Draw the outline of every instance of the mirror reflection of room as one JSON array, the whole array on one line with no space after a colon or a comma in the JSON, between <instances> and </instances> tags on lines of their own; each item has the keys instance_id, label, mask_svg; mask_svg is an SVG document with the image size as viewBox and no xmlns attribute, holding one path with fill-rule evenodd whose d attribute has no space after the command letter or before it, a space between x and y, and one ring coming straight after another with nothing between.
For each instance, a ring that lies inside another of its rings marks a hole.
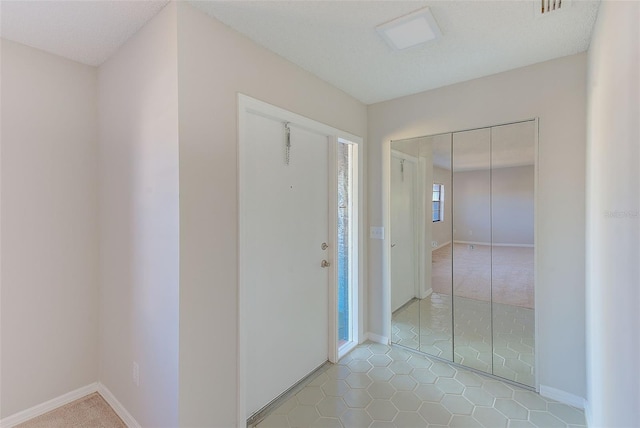
<instances>
[{"instance_id":1,"label":"mirror reflection of room","mask_svg":"<svg viewBox=\"0 0 640 428\"><path fill-rule=\"evenodd\" d=\"M451 299L451 237L452 233L451 174L451 133L395 142L391 146L391 262L392 342L448 360L453 358Z\"/></svg>"},{"instance_id":2,"label":"mirror reflection of room","mask_svg":"<svg viewBox=\"0 0 640 428\"><path fill-rule=\"evenodd\" d=\"M493 127L491 140L492 160L491 194L492 228L492 284L493 374L530 386L535 384L534 371L535 301L535 230L534 223L535 201L535 148L536 122L530 121L516 124Z\"/></svg>"},{"instance_id":3,"label":"mirror reflection of room","mask_svg":"<svg viewBox=\"0 0 640 428\"><path fill-rule=\"evenodd\" d=\"M519 123L392 142L390 183L392 340L396 344L526 385L534 386L534 232L535 120Z\"/></svg>"},{"instance_id":4,"label":"mirror reflection of room","mask_svg":"<svg viewBox=\"0 0 640 428\"><path fill-rule=\"evenodd\" d=\"M393 145L391 155L391 163L390 202L392 207L391 212L391 256L390 260L392 280L391 295L392 317L394 321L393 332L393 342L412 349L419 349L419 303L422 298L420 271L420 250L419 246L420 226L418 219L424 214L420 212L420 202L416 196L421 193L419 175L419 158L420 146L418 142L410 140L405 142L398 142Z\"/></svg>"}]
</instances>

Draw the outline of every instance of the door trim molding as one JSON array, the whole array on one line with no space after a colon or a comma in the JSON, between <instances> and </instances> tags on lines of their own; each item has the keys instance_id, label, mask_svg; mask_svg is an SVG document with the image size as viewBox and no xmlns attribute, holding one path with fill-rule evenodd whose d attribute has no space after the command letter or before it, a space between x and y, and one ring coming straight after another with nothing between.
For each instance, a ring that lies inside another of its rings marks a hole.
<instances>
[{"instance_id":1,"label":"door trim molding","mask_svg":"<svg viewBox=\"0 0 640 428\"><path fill-rule=\"evenodd\" d=\"M254 114L280 121L289 122L293 125L329 138L330 153L335 153L335 144L338 138L343 139L358 145L358 218L358 239L359 243L357 256L359 273L357 285L358 303L358 317L354 340L359 342L364 341L364 292L363 287L365 278L364 229L364 179L363 175L364 155L363 138L245 95L238 92L238 124L237 165L238 227L237 231L238 243L237 253L238 261L237 316L237 368L236 372L237 382L237 426L244 426L247 419L247 406L246 399L247 381L246 377L247 327L245 322L247 311L246 304L246 289L243 271L243 250L248 239L244 236L245 221L243 208L246 204L244 191L245 152L247 145L246 138L247 114ZM329 300L329 342L327 346L327 359L336 363L338 356L337 333L337 302ZM332 263L329 284L329 299L337 298L336 271L336 263ZM333 202L335 190L329 188L329 210ZM329 227L335 226L335 214L329 217ZM331 245L333 261L337 256L335 245ZM335 167L330 165L329 174L335 174ZM329 156L329 162L334 162L335 154ZM331 240L334 234L330 233Z\"/></svg>"},{"instance_id":2,"label":"door trim molding","mask_svg":"<svg viewBox=\"0 0 640 428\"><path fill-rule=\"evenodd\" d=\"M337 213L337 168L336 163L337 153L337 137L330 135L328 136L328 193L329 197L328 206L328 228L329 246L331 264L329 275L330 277L328 290L329 294L328 299L329 321L328 342L328 360L332 363L337 363L338 359L338 312L337 308L338 294L338 262L337 241L338 243L337 222L337 216L330 213Z\"/></svg>"}]
</instances>

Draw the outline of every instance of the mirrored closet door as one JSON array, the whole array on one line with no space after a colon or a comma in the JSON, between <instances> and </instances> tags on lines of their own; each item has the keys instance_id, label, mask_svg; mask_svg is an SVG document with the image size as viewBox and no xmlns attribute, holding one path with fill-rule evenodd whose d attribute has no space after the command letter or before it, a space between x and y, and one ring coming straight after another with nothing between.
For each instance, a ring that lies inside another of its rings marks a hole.
<instances>
[{"instance_id":1,"label":"mirrored closet door","mask_svg":"<svg viewBox=\"0 0 640 428\"><path fill-rule=\"evenodd\" d=\"M537 121L526 121L517 123L391 142L391 251L390 255L392 322L392 342L415 350L526 385L534 386L534 194Z\"/></svg>"},{"instance_id":2,"label":"mirrored closet door","mask_svg":"<svg viewBox=\"0 0 640 428\"><path fill-rule=\"evenodd\" d=\"M491 129L486 128L476 130L453 133L453 258L454 354L454 362L488 373L492 373L491 257Z\"/></svg>"},{"instance_id":3,"label":"mirrored closet door","mask_svg":"<svg viewBox=\"0 0 640 428\"><path fill-rule=\"evenodd\" d=\"M537 124L534 120L521 123L492 127L491 182L491 198L492 250L491 271L492 285L493 373L498 376L530 386L535 386L534 369L534 324L535 236L534 232L535 192L535 171Z\"/></svg>"},{"instance_id":4,"label":"mirrored closet door","mask_svg":"<svg viewBox=\"0 0 640 428\"><path fill-rule=\"evenodd\" d=\"M421 203L418 186L419 172L418 157L419 147L408 144L405 150L393 150L391 154L391 195L390 202L393 207L391 211L391 270L393 286L391 292L391 302L392 312L396 314L398 323L394 333L394 342L413 349L419 349L419 305L420 299L419 244L420 226L418 222L421 213L418 212Z\"/></svg>"}]
</instances>

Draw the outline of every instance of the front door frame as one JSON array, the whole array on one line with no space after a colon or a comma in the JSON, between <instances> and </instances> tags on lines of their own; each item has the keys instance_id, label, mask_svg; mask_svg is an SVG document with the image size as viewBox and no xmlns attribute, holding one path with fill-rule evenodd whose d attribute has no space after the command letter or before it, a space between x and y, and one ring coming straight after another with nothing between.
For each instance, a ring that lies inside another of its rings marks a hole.
<instances>
[{"instance_id":1,"label":"front door frame","mask_svg":"<svg viewBox=\"0 0 640 428\"><path fill-rule=\"evenodd\" d=\"M329 316L327 354L328 360L335 364L338 360L338 330L336 250L335 245L337 232L336 209L337 195L335 155L337 140L342 139L357 145L358 149L357 170L357 185L358 205L357 209L358 241L356 258L357 266L357 291L355 292L357 313L354 318L353 341L359 343L364 342L364 289L365 277L364 212L364 179L363 175L364 157L364 146L362 138L248 96L238 92L238 150L237 154L238 164L238 268L237 323L238 332L237 343L238 364L237 369L237 416L238 426L243 426L247 419L246 392L246 353L248 348L246 342L247 326L245 322L247 310L245 294L246 288L243 271L243 252L248 238L244 235L244 191L245 151L247 147L246 136L247 114L256 114L285 122L289 122L299 127L327 136L330 144L329 167L329 194L328 209L330 210L329 221L330 232L331 270L329 282Z\"/></svg>"}]
</instances>

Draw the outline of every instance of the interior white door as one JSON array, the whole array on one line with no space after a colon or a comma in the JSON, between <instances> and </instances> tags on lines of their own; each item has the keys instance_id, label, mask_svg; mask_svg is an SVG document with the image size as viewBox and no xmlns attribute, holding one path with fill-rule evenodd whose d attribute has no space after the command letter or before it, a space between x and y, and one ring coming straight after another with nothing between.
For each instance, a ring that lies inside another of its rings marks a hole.
<instances>
[{"instance_id":1,"label":"interior white door","mask_svg":"<svg viewBox=\"0 0 640 428\"><path fill-rule=\"evenodd\" d=\"M391 163L390 201L391 205L391 279L391 300L392 312L396 310L416 296L416 271L415 248L416 239L415 222L415 205L416 167L415 163L392 154Z\"/></svg>"},{"instance_id":2,"label":"interior white door","mask_svg":"<svg viewBox=\"0 0 640 428\"><path fill-rule=\"evenodd\" d=\"M244 276L246 309L246 387L247 417L252 415L326 361L328 354L328 299L329 269L321 267L322 259L330 260L329 250L321 248L323 243L329 243L329 213L328 166L329 138L292 126L289 165L285 161L285 133L284 122L249 113L246 122L246 144L244 152L243 195L243 226L242 271Z\"/></svg>"}]
</instances>

